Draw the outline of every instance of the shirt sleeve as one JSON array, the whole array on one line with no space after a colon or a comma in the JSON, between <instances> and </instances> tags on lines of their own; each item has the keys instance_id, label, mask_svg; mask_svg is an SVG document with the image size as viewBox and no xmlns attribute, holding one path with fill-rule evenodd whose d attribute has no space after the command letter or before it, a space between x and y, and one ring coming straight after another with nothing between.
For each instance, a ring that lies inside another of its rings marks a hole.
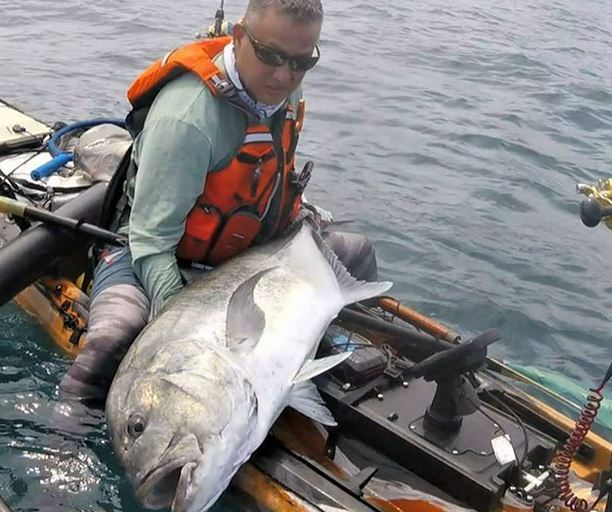
<instances>
[{"instance_id":1,"label":"shirt sleeve","mask_svg":"<svg viewBox=\"0 0 612 512\"><path fill-rule=\"evenodd\" d=\"M129 243L132 254L134 269L152 303L153 314L173 295L183 287L175 255L176 247L183 234L186 218L203 189L207 173L211 163L211 143L206 134L190 123L168 117L161 117L147 124L139 137L139 160L129 224Z\"/></svg>"}]
</instances>

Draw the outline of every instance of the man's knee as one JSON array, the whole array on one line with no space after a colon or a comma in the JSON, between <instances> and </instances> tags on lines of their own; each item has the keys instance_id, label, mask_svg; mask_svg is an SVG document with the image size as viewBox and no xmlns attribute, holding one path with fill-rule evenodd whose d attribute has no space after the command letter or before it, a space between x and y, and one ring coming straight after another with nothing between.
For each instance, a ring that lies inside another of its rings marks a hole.
<instances>
[{"instance_id":1,"label":"man's knee","mask_svg":"<svg viewBox=\"0 0 612 512\"><path fill-rule=\"evenodd\" d=\"M360 234L343 232L332 231L330 232L324 232L324 236L331 247L353 276L358 279L368 281L373 281L377 279L378 275L377 264L374 246L368 238Z\"/></svg>"},{"instance_id":2,"label":"man's knee","mask_svg":"<svg viewBox=\"0 0 612 512\"><path fill-rule=\"evenodd\" d=\"M142 288L126 284L118 284L105 289L92 298L86 341L85 345L59 385L60 394L63 398L88 399L103 399L107 391L122 358L134 339L146 324L149 313L149 301Z\"/></svg>"},{"instance_id":3,"label":"man's knee","mask_svg":"<svg viewBox=\"0 0 612 512\"><path fill-rule=\"evenodd\" d=\"M118 284L105 289L93 298L90 309L87 340L88 344L100 336L110 338L116 337L124 339L136 334L147 324L150 307L150 302L142 288L126 284Z\"/></svg>"}]
</instances>

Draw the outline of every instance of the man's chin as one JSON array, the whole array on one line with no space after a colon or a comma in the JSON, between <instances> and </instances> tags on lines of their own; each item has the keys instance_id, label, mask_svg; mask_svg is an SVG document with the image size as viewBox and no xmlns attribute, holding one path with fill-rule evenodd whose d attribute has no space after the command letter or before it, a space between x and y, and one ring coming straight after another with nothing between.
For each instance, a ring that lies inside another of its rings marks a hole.
<instances>
[{"instance_id":1,"label":"man's chin","mask_svg":"<svg viewBox=\"0 0 612 512\"><path fill-rule=\"evenodd\" d=\"M261 103L268 105L277 105L283 102L287 98L288 94L284 90L280 91L273 91L267 90L256 96L257 100Z\"/></svg>"}]
</instances>

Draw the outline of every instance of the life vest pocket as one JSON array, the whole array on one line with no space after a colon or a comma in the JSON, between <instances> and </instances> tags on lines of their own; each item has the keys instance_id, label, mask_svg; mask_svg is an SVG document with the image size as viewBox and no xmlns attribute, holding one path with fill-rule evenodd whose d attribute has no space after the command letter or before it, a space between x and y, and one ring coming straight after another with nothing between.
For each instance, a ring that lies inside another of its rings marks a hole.
<instances>
[{"instance_id":1,"label":"life vest pocket","mask_svg":"<svg viewBox=\"0 0 612 512\"><path fill-rule=\"evenodd\" d=\"M206 263L215 266L233 257L248 248L252 243L261 230L262 224L257 215L251 211L246 209L236 211L227 219L206 259Z\"/></svg>"},{"instance_id":2,"label":"life vest pocket","mask_svg":"<svg viewBox=\"0 0 612 512\"><path fill-rule=\"evenodd\" d=\"M177 257L183 260L195 262L199 262L204 261L208 253L216 233L221 225L222 219L220 212L215 208L208 206L197 204L188 215L185 227L185 232L178 245L177 250Z\"/></svg>"}]
</instances>

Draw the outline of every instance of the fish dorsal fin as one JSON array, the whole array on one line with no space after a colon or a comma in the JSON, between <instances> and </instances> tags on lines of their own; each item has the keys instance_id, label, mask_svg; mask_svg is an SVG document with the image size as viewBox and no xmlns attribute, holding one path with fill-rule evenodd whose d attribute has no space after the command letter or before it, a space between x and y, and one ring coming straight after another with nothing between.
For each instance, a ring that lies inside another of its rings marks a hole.
<instances>
[{"instance_id":1,"label":"fish dorsal fin","mask_svg":"<svg viewBox=\"0 0 612 512\"><path fill-rule=\"evenodd\" d=\"M312 234L315 241L323 256L327 261L335 275L345 304L350 304L377 296L381 295L390 289L393 283L388 281L380 282L371 282L361 281L352 276L330 246L316 230L312 228Z\"/></svg>"},{"instance_id":2,"label":"fish dorsal fin","mask_svg":"<svg viewBox=\"0 0 612 512\"><path fill-rule=\"evenodd\" d=\"M288 405L308 417L322 424L330 426L336 426L337 424L332 414L327 407L320 395L315 385L309 381L305 381L296 385L293 389L290 396Z\"/></svg>"},{"instance_id":3,"label":"fish dorsal fin","mask_svg":"<svg viewBox=\"0 0 612 512\"><path fill-rule=\"evenodd\" d=\"M341 363L351 356L352 352L343 352L343 353L314 360L310 359L306 361L306 362L293 380L294 385L311 379L327 371Z\"/></svg>"},{"instance_id":4,"label":"fish dorsal fin","mask_svg":"<svg viewBox=\"0 0 612 512\"><path fill-rule=\"evenodd\" d=\"M254 292L257 285L263 276L278 267L274 267L258 272L243 283L235 290L230 299L226 319L226 338L228 349L241 351L252 349L258 342L262 334L265 327L265 315L262 309L255 303Z\"/></svg>"}]
</instances>

